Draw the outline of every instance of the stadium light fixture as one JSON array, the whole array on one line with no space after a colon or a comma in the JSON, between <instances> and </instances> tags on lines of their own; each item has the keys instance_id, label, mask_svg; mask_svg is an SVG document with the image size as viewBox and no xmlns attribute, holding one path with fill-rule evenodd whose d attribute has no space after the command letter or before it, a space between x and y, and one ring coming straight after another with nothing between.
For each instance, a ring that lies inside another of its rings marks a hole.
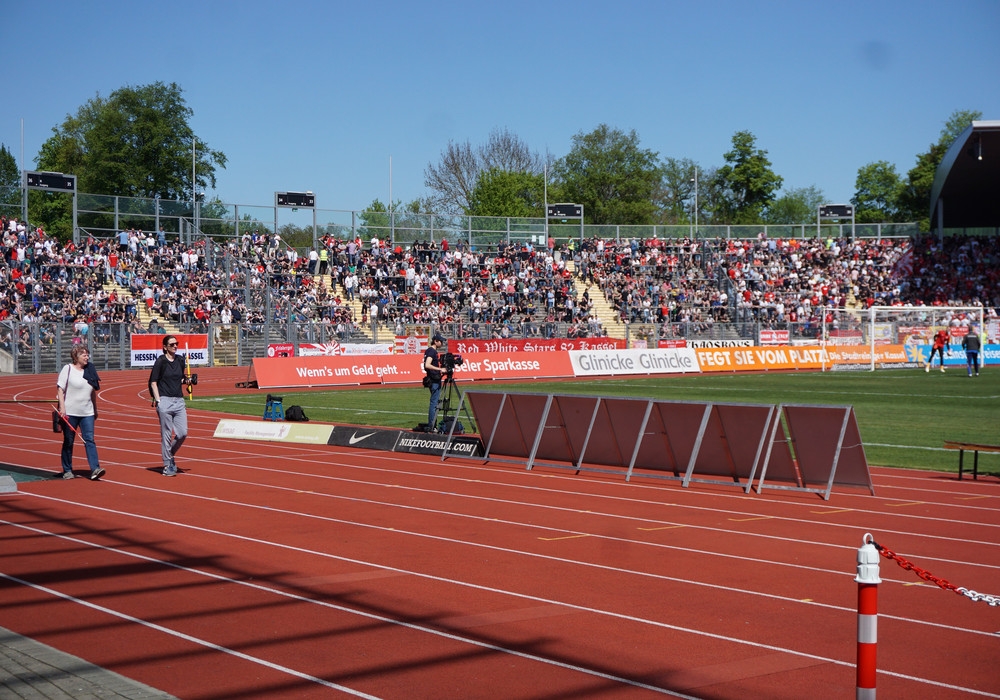
<instances>
[{"instance_id":1,"label":"stadium light fixture","mask_svg":"<svg viewBox=\"0 0 1000 700\"><path fill-rule=\"evenodd\" d=\"M694 183L694 193L695 197L694 202L694 237L697 238L698 228L698 208L699 210L698 201L698 169L696 165L694 169L694 176L690 181Z\"/></svg>"}]
</instances>

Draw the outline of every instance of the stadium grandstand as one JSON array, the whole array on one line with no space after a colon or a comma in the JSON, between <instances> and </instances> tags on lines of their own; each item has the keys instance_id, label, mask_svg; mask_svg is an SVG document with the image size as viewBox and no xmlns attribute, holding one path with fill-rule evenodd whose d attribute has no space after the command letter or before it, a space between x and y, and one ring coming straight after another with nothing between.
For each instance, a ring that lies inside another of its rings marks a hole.
<instances>
[{"instance_id":1,"label":"stadium grandstand","mask_svg":"<svg viewBox=\"0 0 1000 700\"><path fill-rule=\"evenodd\" d=\"M480 239L457 228L422 236L385 229L333 229L302 246L291 245L273 230L233 228L228 236L181 227L167 234L160 225L99 231L78 227L73 242L61 243L41 228L8 215L0 219L0 372L54 372L65 362L74 343L88 342L94 363L105 369L129 368L131 337L165 332L207 334L212 365L244 365L276 343L383 344L440 331L449 337L491 340L545 338L613 338L650 348L662 342L698 343L758 342L762 331L781 330L792 343L819 338L828 326L861 324L864 311L872 306L983 307L983 317L995 322L1000 304L1000 204L985 191L1000 175L988 154L1000 152L1000 122L974 122L948 152L938 170L931 205L934 234L896 235L866 228L860 235L848 227L757 227L710 236L681 227L621 227L609 235L571 227L514 232L510 228Z\"/></svg>"}]
</instances>

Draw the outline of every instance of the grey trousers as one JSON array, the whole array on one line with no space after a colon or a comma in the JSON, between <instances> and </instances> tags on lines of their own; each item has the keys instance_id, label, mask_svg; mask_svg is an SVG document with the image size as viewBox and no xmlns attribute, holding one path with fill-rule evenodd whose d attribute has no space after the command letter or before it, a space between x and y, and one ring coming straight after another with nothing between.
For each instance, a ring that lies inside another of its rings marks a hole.
<instances>
[{"instance_id":1,"label":"grey trousers","mask_svg":"<svg viewBox=\"0 0 1000 700\"><path fill-rule=\"evenodd\" d=\"M161 397L157 407L161 432L161 451L164 467L175 467L174 457L186 439L188 432L188 427L185 398Z\"/></svg>"}]
</instances>

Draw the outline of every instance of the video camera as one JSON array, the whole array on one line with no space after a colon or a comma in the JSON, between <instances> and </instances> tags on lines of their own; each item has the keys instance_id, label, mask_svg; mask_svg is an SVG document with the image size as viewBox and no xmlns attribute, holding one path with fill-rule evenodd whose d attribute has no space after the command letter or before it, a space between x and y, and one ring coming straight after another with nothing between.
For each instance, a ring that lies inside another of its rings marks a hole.
<instances>
[{"instance_id":1,"label":"video camera","mask_svg":"<svg viewBox=\"0 0 1000 700\"><path fill-rule=\"evenodd\" d=\"M461 355L449 352L441 354L441 366L443 371L447 373L453 373L455 368L455 367L464 365L464 360Z\"/></svg>"}]
</instances>

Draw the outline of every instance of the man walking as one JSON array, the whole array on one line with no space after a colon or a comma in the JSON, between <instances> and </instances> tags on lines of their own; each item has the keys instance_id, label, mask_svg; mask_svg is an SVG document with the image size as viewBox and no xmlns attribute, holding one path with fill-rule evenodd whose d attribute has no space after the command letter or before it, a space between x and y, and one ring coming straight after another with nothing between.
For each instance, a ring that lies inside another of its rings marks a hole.
<instances>
[{"instance_id":1,"label":"man walking","mask_svg":"<svg viewBox=\"0 0 1000 700\"><path fill-rule=\"evenodd\" d=\"M182 391L182 387L194 383L185 374L184 357L177 354L178 340L174 335L166 335L162 341L163 353L157 359L151 371L148 384L153 406L157 410L161 433L161 454L163 461L162 475L170 477L176 476L178 472L175 456L188 436L188 425L185 400Z\"/></svg>"},{"instance_id":2,"label":"man walking","mask_svg":"<svg viewBox=\"0 0 1000 700\"><path fill-rule=\"evenodd\" d=\"M979 361L978 357L981 346L981 342L977 326L972 326L962 341L962 346L966 353L968 376L972 377L974 372L975 376L979 376Z\"/></svg>"}]
</instances>

